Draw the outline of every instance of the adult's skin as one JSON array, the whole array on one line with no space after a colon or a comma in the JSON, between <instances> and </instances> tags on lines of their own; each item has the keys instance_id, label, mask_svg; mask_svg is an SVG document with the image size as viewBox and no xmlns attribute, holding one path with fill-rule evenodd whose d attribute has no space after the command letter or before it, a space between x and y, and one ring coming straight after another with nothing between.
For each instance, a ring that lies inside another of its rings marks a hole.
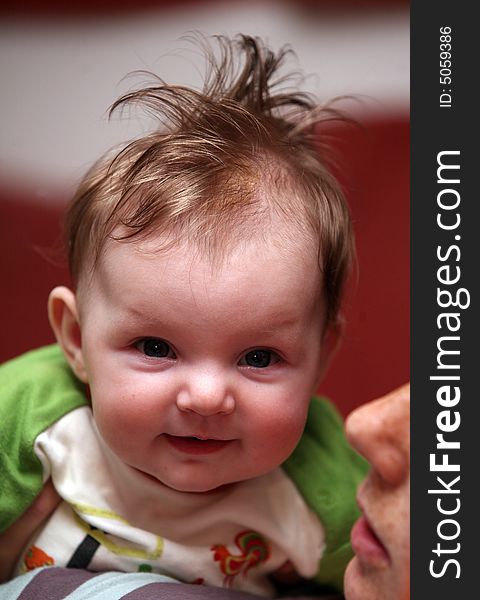
<instances>
[{"instance_id":1,"label":"adult's skin","mask_svg":"<svg viewBox=\"0 0 480 600\"><path fill-rule=\"evenodd\" d=\"M372 468L359 489L357 499L363 514L352 530L351 541L356 555L349 564L345 576L345 595L347 600L408 600L410 584L410 523L410 388L408 383L384 397L364 405L351 413L346 422L346 431L350 444L367 459Z\"/></svg>"},{"instance_id":2,"label":"adult's skin","mask_svg":"<svg viewBox=\"0 0 480 600\"><path fill-rule=\"evenodd\" d=\"M60 502L60 498L50 480L48 480L42 491L33 503L25 512L10 528L0 535L0 583L9 579L22 550L27 544L33 532L45 522Z\"/></svg>"}]
</instances>

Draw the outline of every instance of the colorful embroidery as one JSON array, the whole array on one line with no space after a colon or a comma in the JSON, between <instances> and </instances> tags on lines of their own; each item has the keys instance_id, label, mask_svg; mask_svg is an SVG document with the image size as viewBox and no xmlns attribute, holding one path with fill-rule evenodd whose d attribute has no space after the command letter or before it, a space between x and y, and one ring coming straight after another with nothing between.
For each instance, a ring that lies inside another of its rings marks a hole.
<instances>
[{"instance_id":1,"label":"colorful embroidery","mask_svg":"<svg viewBox=\"0 0 480 600\"><path fill-rule=\"evenodd\" d=\"M27 551L24 558L24 563L28 571L41 567L48 566L53 566L55 563L54 559L45 553L43 550L36 546L31 546Z\"/></svg>"},{"instance_id":2,"label":"colorful embroidery","mask_svg":"<svg viewBox=\"0 0 480 600\"><path fill-rule=\"evenodd\" d=\"M214 560L220 562L219 566L222 572L225 576L224 581L225 586L232 586L235 576L242 573L245 577L251 568L267 561L270 556L270 549L266 542L260 534L252 531L241 531L235 538L235 543L241 552L241 554L233 554L223 545L215 545L210 548L214 553Z\"/></svg>"}]
</instances>

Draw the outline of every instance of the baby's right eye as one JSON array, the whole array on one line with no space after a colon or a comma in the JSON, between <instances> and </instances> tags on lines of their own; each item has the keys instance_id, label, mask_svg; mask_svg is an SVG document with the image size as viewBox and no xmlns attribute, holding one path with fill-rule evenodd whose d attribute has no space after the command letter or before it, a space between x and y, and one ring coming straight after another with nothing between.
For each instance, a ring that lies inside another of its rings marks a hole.
<instances>
[{"instance_id":1,"label":"baby's right eye","mask_svg":"<svg viewBox=\"0 0 480 600\"><path fill-rule=\"evenodd\" d=\"M138 350L144 354L149 357L158 358L176 358L175 353L167 342L161 339L157 338L146 338L136 342L135 346Z\"/></svg>"}]
</instances>

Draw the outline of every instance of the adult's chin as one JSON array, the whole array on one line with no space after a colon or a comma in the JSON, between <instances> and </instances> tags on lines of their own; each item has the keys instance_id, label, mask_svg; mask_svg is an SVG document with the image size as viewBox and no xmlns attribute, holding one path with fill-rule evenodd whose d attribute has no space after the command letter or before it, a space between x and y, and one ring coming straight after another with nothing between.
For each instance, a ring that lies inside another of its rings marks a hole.
<instances>
[{"instance_id":1,"label":"adult's chin","mask_svg":"<svg viewBox=\"0 0 480 600\"><path fill-rule=\"evenodd\" d=\"M409 582L408 577L400 581L395 576L391 569L378 569L367 565L363 565L355 555L347 567L344 578L344 593L346 600L410 600Z\"/></svg>"},{"instance_id":2,"label":"adult's chin","mask_svg":"<svg viewBox=\"0 0 480 600\"><path fill-rule=\"evenodd\" d=\"M378 583L373 580L372 573L367 573L363 571L360 561L355 555L347 566L344 578L344 593L346 600L387 600L387 597L383 595L383 591L378 587Z\"/></svg>"},{"instance_id":3,"label":"adult's chin","mask_svg":"<svg viewBox=\"0 0 480 600\"><path fill-rule=\"evenodd\" d=\"M354 557L347 566L344 577L344 593L346 600L360 600L359 591L358 570L358 559Z\"/></svg>"}]
</instances>

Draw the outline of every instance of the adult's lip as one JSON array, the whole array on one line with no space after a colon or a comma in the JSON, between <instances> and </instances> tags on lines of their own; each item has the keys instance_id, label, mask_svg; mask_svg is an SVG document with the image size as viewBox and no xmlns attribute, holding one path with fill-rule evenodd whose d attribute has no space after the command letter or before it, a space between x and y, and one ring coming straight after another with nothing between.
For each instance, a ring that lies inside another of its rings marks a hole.
<instances>
[{"instance_id":1,"label":"adult's lip","mask_svg":"<svg viewBox=\"0 0 480 600\"><path fill-rule=\"evenodd\" d=\"M363 505L359 498L358 502L360 509L363 513L354 525L351 532L351 543L354 551L360 561L375 567L383 567L389 564L390 560L389 554L385 546L377 534L365 512Z\"/></svg>"},{"instance_id":2,"label":"adult's lip","mask_svg":"<svg viewBox=\"0 0 480 600\"><path fill-rule=\"evenodd\" d=\"M188 436L175 435L166 433L163 433L165 440L175 449L185 454L194 455L204 455L219 452L233 441L229 439L221 439L210 437L204 435Z\"/></svg>"}]
</instances>

